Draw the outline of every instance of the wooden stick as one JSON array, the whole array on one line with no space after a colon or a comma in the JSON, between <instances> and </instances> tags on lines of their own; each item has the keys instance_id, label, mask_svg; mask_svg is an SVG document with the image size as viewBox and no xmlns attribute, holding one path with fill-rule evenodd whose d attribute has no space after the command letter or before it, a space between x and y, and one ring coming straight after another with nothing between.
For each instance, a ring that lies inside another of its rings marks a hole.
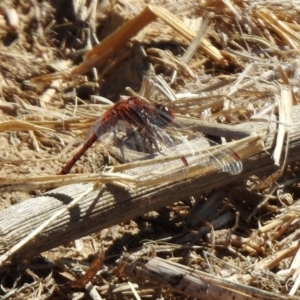
<instances>
[{"instance_id":1,"label":"wooden stick","mask_svg":"<svg viewBox=\"0 0 300 300\"><path fill-rule=\"evenodd\" d=\"M239 300L262 299L298 299L295 297L289 297L286 295L281 295L270 292L264 291L260 289L236 282L236 278L232 279L224 279L213 274L206 273L187 266L183 265L157 257L148 259L132 255L119 263L119 273L123 276L128 276L137 278L140 280L148 280L153 283L158 284L172 290L194 298L206 300L215 299L235 299Z\"/></svg>"},{"instance_id":2,"label":"wooden stick","mask_svg":"<svg viewBox=\"0 0 300 300\"><path fill-rule=\"evenodd\" d=\"M226 173L217 172L180 182L145 188L139 188L133 191L110 185L106 185L96 188L81 199L78 205L69 210L44 229L42 233L34 237L14 254L9 257L11 262L36 255L42 252L127 220L135 218L145 213L185 199L191 195L197 194L237 182L254 174L264 174L274 172L276 168L271 157L276 132L267 136L265 145L266 151L248 159L243 160L243 172L236 176L231 176ZM33 198L10 207L0 212L0 254L2 255L22 240L43 223L88 189L94 187L94 183L83 183L60 187L39 197ZM300 116L300 106L293 106L293 124L290 128L290 137L288 162L299 160L300 152L300 134L297 122ZM246 126L256 132L266 132L269 123L245 123L242 127ZM6 267L2 264L0 271Z\"/></svg>"}]
</instances>

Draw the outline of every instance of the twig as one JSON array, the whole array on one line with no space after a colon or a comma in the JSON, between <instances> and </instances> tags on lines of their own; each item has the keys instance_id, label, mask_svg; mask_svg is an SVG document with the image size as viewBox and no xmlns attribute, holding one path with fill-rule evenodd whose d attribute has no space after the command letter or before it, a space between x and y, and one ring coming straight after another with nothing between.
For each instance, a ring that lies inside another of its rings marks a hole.
<instances>
[{"instance_id":1,"label":"twig","mask_svg":"<svg viewBox=\"0 0 300 300\"><path fill-rule=\"evenodd\" d=\"M19 250L32 239L40 233L48 226L51 224L63 214L67 211L74 207L84 196L91 192L93 188L91 187L88 189L78 197L71 202L71 203L67 205L62 209L53 214L48 220L43 223L29 234L28 235L28 236L13 246L13 247L0 257L0 266L11 256Z\"/></svg>"}]
</instances>

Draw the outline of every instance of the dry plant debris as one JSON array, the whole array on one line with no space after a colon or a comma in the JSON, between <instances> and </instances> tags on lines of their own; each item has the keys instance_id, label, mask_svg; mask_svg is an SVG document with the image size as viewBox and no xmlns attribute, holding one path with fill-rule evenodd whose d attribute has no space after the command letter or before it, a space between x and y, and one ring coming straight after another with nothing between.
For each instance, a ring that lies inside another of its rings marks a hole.
<instances>
[{"instance_id":1,"label":"dry plant debris","mask_svg":"<svg viewBox=\"0 0 300 300\"><path fill-rule=\"evenodd\" d=\"M99 0L81 1L54 0L48 1L2 0L0 6L0 139L1 213L48 189L69 184L98 182L119 184L124 191L132 186L131 178L118 172L134 166L114 166L116 173L103 173L104 166L114 163L107 150L95 144L76 165L72 174L63 177L55 175L74 153L94 120L122 95L139 94L152 101L167 103L187 125L199 128L207 134L218 134L236 140L228 145L242 156L246 172L235 178L235 184L204 193L189 192L180 202L174 197L173 204L145 214L134 220L123 222L33 257L11 264L8 258L20 245L5 250L6 238L0 227L1 280L0 299L88 299L185 299L189 297L205 299L291 299L299 299L300 272L299 261L299 136L298 129L300 91L299 87L300 5L295 1L234 1L230 0L172 1ZM26 243L79 201L80 196L32 232L21 243ZM187 178L199 177L205 180L205 175L192 173ZM272 153L263 152L263 143ZM11 223L18 225L18 219L10 219ZM12 235L23 235L17 230ZM150 186L163 182L150 182Z\"/></svg>"}]
</instances>

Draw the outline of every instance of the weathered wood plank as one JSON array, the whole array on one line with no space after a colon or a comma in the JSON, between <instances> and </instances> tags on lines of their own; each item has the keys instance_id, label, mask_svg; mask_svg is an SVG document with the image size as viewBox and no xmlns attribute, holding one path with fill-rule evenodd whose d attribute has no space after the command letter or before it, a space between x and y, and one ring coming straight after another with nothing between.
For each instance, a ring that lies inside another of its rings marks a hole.
<instances>
[{"instance_id":1,"label":"weathered wood plank","mask_svg":"<svg viewBox=\"0 0 300 300\"><path fill-rule=\"evenodd\" d=\"M42 252L121 222L134 218L152 210L156 210L162 207L184 199L194 194L198 194L219 187L238 182L252 174L260 174L276 170L271 155L276 132L266 135L266 150L250 158L243 160L243 172L237 176L233 176L219 172L171 184L145 188L141 188L131 191L109 185L97 188L82 198L76 206L65 213L14 254L10 257L10 261L16 261L26 257L31 257ZM56 189L55 189L39 197L33 198L6 209L0 212L0 254L3 254L20 241L54 214L93 185L92 183L67 185ZM294 125L290 129L290 139L288 161L292 162L300 159L300 133L297 122L300 115L300 106L295 106L293 114ZM254 132L267 132L268 124L252 122L238 127L243 127Z\"/></svg>"}]
</instances>

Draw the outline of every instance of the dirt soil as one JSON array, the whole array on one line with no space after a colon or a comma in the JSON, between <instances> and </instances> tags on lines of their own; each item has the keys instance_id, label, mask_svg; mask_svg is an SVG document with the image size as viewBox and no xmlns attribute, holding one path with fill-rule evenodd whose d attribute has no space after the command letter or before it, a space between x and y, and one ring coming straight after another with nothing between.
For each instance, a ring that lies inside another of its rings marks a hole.
<instances>
[{"instance_id":1,"label":"dirt soil","mask_svg":"<svg viewBox=\"0 0 300 300\"><path fill-rule=\"evenodd\" d=\"M16 177L41 177L57 174L80 147L95 120L110 107L102 98L114 102L136 93L141 94L147 78L163 80L177 98L172 104L175 113L216 123L234 125L249 121L252 116L263 118L268 114L278 117L278 101L281 85L289 86L293 93L293 105L298 104L300 97L298 67L292 62L298 59L300 18L300 8L290 0L286 3L258 1L129 1L1 0L0 8L0 179L13 181ZM179 285L163 284L148 277L130 276L120 270L120 259L136 253L139 259L158 257L170 262L179 264L256 289L253 298L242 289L231 297L239 295L239 299L269 299L264 292L286 299L293 296L300 297L298 289L289 293L297 280L299 267L294 260L299 247L285 257L282 253L290 244L297 242L298 219L299 171L298 163L294 162L279 176L266 182L270 173L254 173L246 179L237 180L235 184L202 194L188 194L185 200L157 211L151 211L144 215L51 250L7 268L1 273L0 299L138 299L134 292L142 299L191 299L198 296ZM107 50L108 57L91 63L91 67L87 67L91 60L102 55L96 46L143 11L148 4L163 8L184 22L187 29L197 33L201 22L203 26L202 36L187 60L184 55L193 42L179 28L177 32L163 16L143 27L119 45ZM87 174L100 172L106 166L117 162L100 143L95 143L72 168L71 174ZM10 189L8 184L1 184L0 211L42 193L46 190ZM87 285L77 281L88 271L94 258L97 269L88 281L98 295L92 296ZM167 86L161 85L150 101L162 103L171 103L166 95ZM210 201L216 201L210 216L197 214ZM278 70L278 65L284 69L282 77L259 77L269 71ZM207 299L225 299L209 290ZM280 258L271 267L267 258L274 260L277 250ZM219 218L227 214L229 221L222 223ZM268 197L268 201L256 211L259 204ZM263 188L253 188L257 183L264 183ZM84 73L75 68L83 66L87 68ZM259 260L264 267L254 268ZM248 219L255 210L255 217Z\"/></svg>"}]
</instances>

